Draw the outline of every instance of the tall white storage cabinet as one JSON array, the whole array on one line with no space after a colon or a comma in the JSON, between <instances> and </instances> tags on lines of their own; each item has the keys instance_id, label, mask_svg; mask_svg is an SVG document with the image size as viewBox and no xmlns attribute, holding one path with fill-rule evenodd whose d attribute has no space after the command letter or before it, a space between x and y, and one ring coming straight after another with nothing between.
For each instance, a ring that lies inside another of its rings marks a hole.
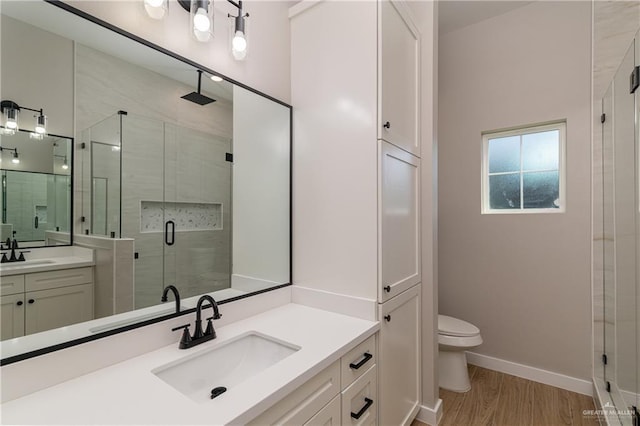
<instances>
[{"instance_id":1,"label":"tall white storage cabinet","mask_svg":"<svg viewBox=\"0 0 640 426\"><path fill-rule=\"evenodd\" d=\"M293 278L295 285L313 290L368 300L379 307L375 314L381 323L378 347L378 415L376 421L381 425L409 425L417 413L420 399L420 285L421 281L420 232L420 36L403 2L380 0L376 1L340 1L301 2L291 9L292 89L294 152L294 265Z\"/></svg>"}]
</instances>

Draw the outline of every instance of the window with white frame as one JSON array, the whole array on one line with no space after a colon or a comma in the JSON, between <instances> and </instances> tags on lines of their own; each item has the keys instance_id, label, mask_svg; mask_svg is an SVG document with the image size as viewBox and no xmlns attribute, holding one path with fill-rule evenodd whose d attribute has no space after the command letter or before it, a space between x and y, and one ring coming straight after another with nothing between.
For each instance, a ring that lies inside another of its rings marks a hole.
<instances>
[{"instance_id":1,"label":"window with white frame","mask_svg":"<svg viewBox=\"0 0 640 426\"><path fill-rule=\"evenodd\" d=\"M565 121L556 123L523 127L510 130L483 133L483 176L482 213L526 213L563 212L565 207L564 174L565 165L564 161L566 126Z\"/></svg>"}]
</instances>

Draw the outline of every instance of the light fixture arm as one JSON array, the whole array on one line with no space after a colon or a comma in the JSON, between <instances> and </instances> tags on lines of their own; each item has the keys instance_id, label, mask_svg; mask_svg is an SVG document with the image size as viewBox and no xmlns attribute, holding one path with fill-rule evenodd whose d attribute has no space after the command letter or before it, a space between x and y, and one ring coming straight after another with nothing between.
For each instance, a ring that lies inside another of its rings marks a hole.
<instances>
[{"instance_id":1,"label":"light fixture arm","mask_svg":"<svg viewBox=\"0 0 640 426\"><path fill-rule=\"evenodd\" d=\"M12 101L8 100L4 100L0 102L0 112L4 112L5 109L9 108L19 110L17 111L23 110L27 110L39 113L41 115L43 115L43 109L35 109L23 106L19 106L18 104Z\"/></svg>"},{"instance_id":2,"label":"light fixture arm","mask_svg":"<svg viewBox=\"0 0 640 426\"><path fill-rule=\"evenodd\" d=\"M15 153L15 154L19 153L17 151L17 146L16 148L0 147L0 154L3 151L11 151Z\"/></svg>"}]
</instances>

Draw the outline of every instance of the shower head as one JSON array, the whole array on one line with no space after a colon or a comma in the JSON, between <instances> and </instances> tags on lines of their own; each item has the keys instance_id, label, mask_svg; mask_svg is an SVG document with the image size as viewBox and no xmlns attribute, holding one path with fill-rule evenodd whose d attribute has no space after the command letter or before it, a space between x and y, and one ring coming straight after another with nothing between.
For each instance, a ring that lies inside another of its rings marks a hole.
<instances>
[{"instance_id":1,"label":"shower head","mask_svg":"<svg viewBox=\"0 0 640 426\"><path fill-rule=\"evenodd\" d=\"M216 100L205 95L201 94L201 85L202 71L197 69L198 75L198 81L197 92L192 92L185 95L180 98L190 101L199 105L203 106L216 101Z\"/></svg>"}]
</instances>

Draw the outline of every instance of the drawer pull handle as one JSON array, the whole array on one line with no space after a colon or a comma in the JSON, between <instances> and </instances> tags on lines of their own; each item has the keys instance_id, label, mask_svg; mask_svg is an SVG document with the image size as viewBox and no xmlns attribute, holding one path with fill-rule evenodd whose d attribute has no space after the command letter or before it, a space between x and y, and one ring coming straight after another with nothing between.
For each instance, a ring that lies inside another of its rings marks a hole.
<instances>
[{"instance_id":1,"label":"drawer pull handle","mask_svg":"<svg viewBox=\"0 0 640 426\"><path fill-rule=\"evenodd\" d=\"M373 403L374 401L371 399L365 397L365 405L356 413L351 412L351 417L357 420L358 419L368 410Z\"/></svg>"},{"instance_id":2,"label":"drawer pull handle","mask_svg":"<svg viewBox=\"0 0 640 426\"><path fill-rule=\"evenodd\" d=\"M351 369L357 370L360 368L371 359L374 358L372 357L374 356L367 352L363 354L363 359L357 363L356 364L352 363L348 364Z\"/></svg>"}]
</instances>

